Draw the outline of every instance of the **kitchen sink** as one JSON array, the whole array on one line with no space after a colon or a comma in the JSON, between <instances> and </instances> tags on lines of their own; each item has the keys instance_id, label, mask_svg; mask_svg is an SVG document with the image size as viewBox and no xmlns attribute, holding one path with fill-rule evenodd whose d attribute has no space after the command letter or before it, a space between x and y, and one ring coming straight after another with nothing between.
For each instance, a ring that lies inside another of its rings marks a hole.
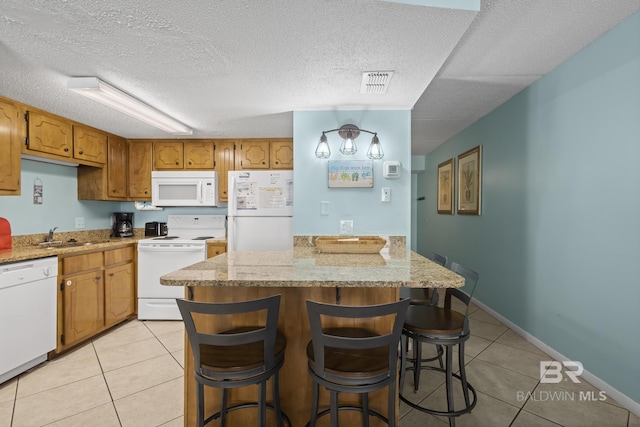
<instances>
[{"instance_id":1,"label":"kitchen sink","mask_svg":"<svg viewBox=\"0 0 640 427\"><path fill-rule=\"evenodd\" d=\"M52 242L42 242L38 244L39 247L43 247L47 249L63 248L78 247L89 246L101 243L105 243L101 241L91 242L82 242L70 241L66 242L58 241L54 241Z\"/></svg>"}]
</instances>

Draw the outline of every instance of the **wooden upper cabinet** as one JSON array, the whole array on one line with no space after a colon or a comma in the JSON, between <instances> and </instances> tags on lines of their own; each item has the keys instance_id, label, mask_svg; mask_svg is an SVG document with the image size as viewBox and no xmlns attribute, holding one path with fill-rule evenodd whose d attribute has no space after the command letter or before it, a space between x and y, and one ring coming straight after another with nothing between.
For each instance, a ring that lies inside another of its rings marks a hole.
<instances>
[{"instance_id":1,"label":"wooden upper cabinet","mask_svg":"<svg viewBox=\"0 0 640 427\"><path fill-rule=\"evenodd\" d=\"M174 169L184 169L184 147L183 142L177 142L174 141L170 142L153 142L153 170Z\"/></svg>"},{"instance_id":2,"label":"wooden upper cabinet","mask_svg":"<svg viewBox=\"0 0 640 427\"><path fill-rule=\"evenodd\" d=\"M13 104L0 100L0 194L20 195L21 155L21 144L19 131L20 127L20 110Z\"/></svg>"},{"instance_id":3,"label":"wooden upper cabinet","mask_svg":"<svg viewBox=\"0 0 640 427\"><path fill-rule=\"evenodd\" d=\"M213 140L188 140L183 142L184 158L184 169L205 169L212 170L214 167L214 144Z\"/></svg>"},{"instance_id":4,"label":"wooden upper cabinet","mask_svg":"<svg viewBox=\"0 0 640 427\"><path fill-rule=\"evenodd\" d=\"M228 172L235 169L235 148L236 144L235 141L220 140L215 142L214 151L215 149L215 169L218 174L218 197L220 201L228 201Z\"/></svg>"},{"instance_id":5,"label":"wooden upper cabinet","mask_svg":"<svg viewBox=\"0 0 640 427\"><path fill-rule=\"evenodd\" d=\"M27 111L27 137L26 152L32 151L70 158L73 156L73 136L72 125L67 122L48 115L31 111Z\"/></svg>"},{"instance_id":6,"label":"wooden upper cabinet","mask_svg":"<svg viewBox=\"0 0 640 427\"><path fill-rule=\"evenodd\" d=\"M270 169L293 169L293 140L285 140L281 141L270 141Z\"/></svg>"},{"instance_id":7,"label":"wooden upper cabinet","mask_svg":"<svg viewBox=\"0 0 640 427\"><path fill-rule=\"evenodd\" d=\"M74 153L73 157L76 159L80 159L101 164L105 164L107 160L107 135L102 132L82 126L74 125L73 128L73 141Z\"/></svg>"},{"instance_id":8,"label":"wooden upper cabinet","mask_svg":"<svg viewBox=\"0 0 640 427\"><path fill-rule=\"evenodd\" d=\"M128 158L128 195L130 200L143 201L151 201L151 180L152 162L153 142L149 141L142 141L130 140L128 148L129 155Z\"/></svg>"},{"instance_id":9,"label":"wooden upper cabinet","mask_svg":"<svg viewBox=\"0 0 640 427\"><path fill-rule=\"evenodd\" d=\"M270 169L270 144L268 140L241 140L239 153L237 160L237 169Z\"/></svg>"},{"instance_id":10,"label":"wooden upper cabinet","mask_svg":"<svg viewBox=\"0 0 640 427\"><path fill-rule=\"evenodd\" d=\"M107 184L109 197L126 198L128 194L127 179L128 166L127 168L128 146L126 140L117 136L109 135L108 140L107 174L108 174Z\"/></svg>"}]
</instances>

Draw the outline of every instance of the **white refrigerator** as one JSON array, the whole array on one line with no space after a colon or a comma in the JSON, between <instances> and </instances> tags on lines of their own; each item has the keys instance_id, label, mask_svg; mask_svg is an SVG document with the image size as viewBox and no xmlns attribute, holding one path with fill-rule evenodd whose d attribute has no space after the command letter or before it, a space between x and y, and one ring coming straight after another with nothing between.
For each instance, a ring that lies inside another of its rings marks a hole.
<instances>
[{"instance_id":1,"label":"white refrigerator","mask_svg":"<svg viewBox=\"0 0 640 427\"><path fill-rule=\"evenodd\" d=\"M229 171L228 176L228 208L227 239L228 251L254 251L287 250L292 249L293 245L293 170L245 170L243 171Z\"/></svg>"}]
</instances>

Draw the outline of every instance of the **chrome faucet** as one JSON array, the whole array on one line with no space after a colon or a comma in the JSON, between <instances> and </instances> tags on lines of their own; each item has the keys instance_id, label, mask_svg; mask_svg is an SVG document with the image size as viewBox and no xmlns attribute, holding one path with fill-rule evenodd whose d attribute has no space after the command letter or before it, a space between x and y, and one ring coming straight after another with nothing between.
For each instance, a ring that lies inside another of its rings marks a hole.
<instances>
[{"instance_id":1,"label":"chrome faucet","mask_svg":"<svg viewBox=\"0 0 640 427\"><path fill-rule=\"evenodd\" d=\"M51 229L50 228L46 242L53 242L53 237L54 231L59 227L55 227Z\"/></svg>"}]
</instances>

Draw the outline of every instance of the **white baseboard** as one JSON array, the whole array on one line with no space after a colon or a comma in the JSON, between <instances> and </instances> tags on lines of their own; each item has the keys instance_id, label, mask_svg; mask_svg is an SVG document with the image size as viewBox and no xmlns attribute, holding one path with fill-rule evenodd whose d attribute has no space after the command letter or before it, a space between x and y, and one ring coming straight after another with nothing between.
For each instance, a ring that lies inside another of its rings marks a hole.
<instances>
[{"instance_id":1,"label":"white baseboard","mask_svg":"<svg viewBox=\"0 0 640 427\"><path fill-rule=\"evenodd\" d=\"M473 296L472 302L515 332L533 345L554 358L554 360L563 361L569 361L569 359L537 338L478 300ZM586 381L598 389L602 391L606 392L607 396L611 398L628 410L638 416L640 416L640 403L635 401L585 369L581 375Z\"/></svg>"}]
</instances>

